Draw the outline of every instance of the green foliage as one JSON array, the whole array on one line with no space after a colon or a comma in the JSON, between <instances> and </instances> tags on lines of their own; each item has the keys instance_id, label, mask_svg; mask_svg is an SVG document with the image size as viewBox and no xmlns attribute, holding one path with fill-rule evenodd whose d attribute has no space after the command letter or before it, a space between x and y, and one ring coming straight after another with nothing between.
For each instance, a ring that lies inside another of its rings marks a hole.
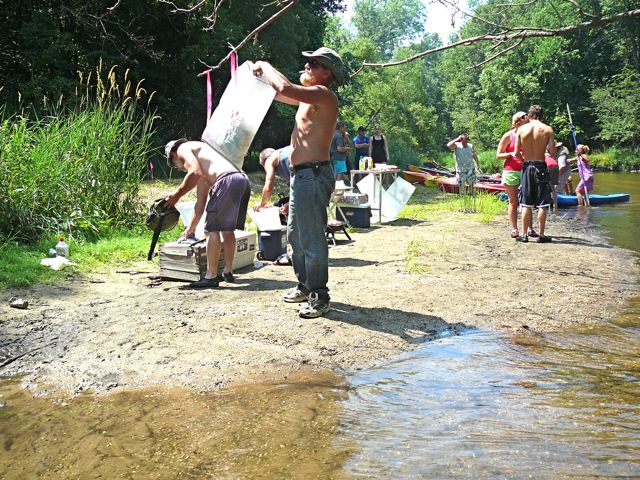
<instances>
[{"instance_id":1,"label":"green foliage","mask_svg":"<svg viewBox=\"0 0 640 480\"><path fill-rule=\"evenodd\" d=\"M417 38L422 34L426 17L424 4L419 0L356 0L354 4L354 13L353 22L358 31L359 37L370 39L377 47L381 55L379 59L391 57L399 46Z\"/></svg>"},{"instance_id":2,"label":"green foliage","mask_svg":"<svg viewBox=\"0 0 640 480\"><path fill-rule=\"evenodd\" d=\"M204 79L195 76L206 68L203 62L214 65L229 53L229 44L238 45L243 38L283 6L278 2L257 3L253 0L235 0L231 2L203 2L191 11L185 3L178 4L184 11L176 11L172 2L107 2L92 0L63 0L55 2L39 0L3 0L0 15L3 27L0 31L0 104L6 105L6 116L22 113L23 107L42 116L52 113L50 107L53 102L71 110L77 100L75 92L80 86L76 71L89 71L102 58L107 64L129 69L129 77L134 85L144 78L147 90L156 92L154 102L158 114L156 146L163 145L168 139L182 137L199 138L205 126L206 106ZM240 51L240 61L266 59L294 80L303 62L300 51L317 49L321 44L327 15L343 9L340 0L304 0L259 34L258 38ZM258 151L262 146L281 146L288 144L293 118L290 107L273 106L252 147ZM214 102L218 101L229 79L228 64L213 72ZM164 174L164 161L156 152L156 174ZM214 24L210 16L215 4L220 3Z\"/></svg>"},{"instance_id":3,"label":"green foliage","mask_svg":"<svg viewBox=\"0 0 640 480\"><path fill-rule=\"evenodd\" d=\"M640 73L627 69L621 73L613 76L607 84L601 87L594 88L590 94L597 114L597 122L601 129L598 137L608 142L635 147L640 147Z\"/></svg>"},{"instance_id":4,"label":"green foliage","mask_svg":"<svg viewBox=\"0 0 640 480\"><path fill-rule=\"evenodd\" d=\"M622 148L617 148L613 147L601 152L595 152L590 155L590 162L593 167L604 170L612 170L628 172L634 170L640 170L640 149Z\"/></svg>"},{"instance_id":5,"label":"green foliage","mask_svg":"<svg viewBox=\"0 0 640 480\"><path fill-rule=\"evenodd\" d=\"M467 130L478 150L495 148L501 136L510 126L511 115L519 110L526 110L532 104L540 104L545 112L545 121L553 127L557 138L566 142L571 137L565 105L570 104L580 140L598 147L597 138L607 145L634 146L627 137L623 138L615 109L619 112L623 107L637 119L637 81L630 80L640 71L637 58L640 21L636 19L615 24L612 28L584 30L570 36L528 39L520 46L479 67L474 67L514 43L506 43L496 48L491 41L445 51L437 68L442 77L443 92L451 123L450 137ZM533 26L556 28L584 21L574 4L567 3L536 2L519 8L506 8L497 0L474 4L474 15L459 32L463 38L491 33L495 34L497 29L488 22L500 23L504 21L514 29ZM631 8L629 4L619 0L597 0L585 9L597 12L617 13ZM614 75L629 71L636 72L625 77L626 81ZM602 88L609 90L609 96L605 95ZM625 44L627 56L620 46ZM629 106L636 105L635 112Z\"/></svg>"},{"instance_id":6,"label":"green foliage","mask_svg":"<svg viewBox=\"0 0 640 480\"><path fill-rule=\"evenodd\" d=\"M140 85L133 90L126 78L123 87L119 86L112 68L104 84L98 68L95 88L89 79L84 83L87 93L81 97L82 106L68 113L61 111L59 115L32 120L20 115L0 116L0 167L3 173L0 177L0 237L11 238L25 242L33 242L52 233L68 236L89 237L119 226L132 225L140 220L140 210L137 198L139 184L148 160L152 130L152 117L141 110L139 102L144 93Z\"/></svg>"}]
</instances>

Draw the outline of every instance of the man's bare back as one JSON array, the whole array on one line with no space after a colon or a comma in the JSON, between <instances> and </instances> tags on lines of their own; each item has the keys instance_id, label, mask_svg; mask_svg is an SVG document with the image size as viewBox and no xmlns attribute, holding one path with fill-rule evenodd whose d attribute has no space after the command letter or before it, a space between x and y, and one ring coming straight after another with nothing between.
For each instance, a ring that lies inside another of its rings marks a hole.
<instances>
[{"instance_id":1,"label":"man's bare back","mask_svg":"<svg viewBox=\"0 0 640 480\"><path fill-rule=\"evenodd\" d=\"M546 151L553 156L556 150L553 129L549 126L536 119L531 119L529 123L518 128L515 146L515 151L518 157L527 161L544 161ZM522 153L519 152L522 147Z\"/></svg>"},{"instance_id":2,"label":"man's bare back","mask_svg":"<svg viewBox=\"0 0 640 480\"><path fill-rule=\"evenodd\" d=\"M189 167L186 163L197 162L202 173L199 181L208 188L212 186L220 175L227 172L234 172L238 171L232 164L218 153L206 143L198 141L185 142L184 146L180 146L178 151L185 159L185 166Z\"/></svg>"}]
</instances>

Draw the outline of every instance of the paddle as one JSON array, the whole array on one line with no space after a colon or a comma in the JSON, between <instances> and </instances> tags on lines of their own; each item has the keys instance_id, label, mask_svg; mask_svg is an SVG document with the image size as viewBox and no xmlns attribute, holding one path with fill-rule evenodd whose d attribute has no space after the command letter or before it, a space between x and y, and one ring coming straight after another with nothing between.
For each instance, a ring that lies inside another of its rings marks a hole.
<instances>
[{"instance_id":1,"label":"paddle","mask_svg":"<svg viewBox=\"0 0 640 480\"><path fill-rule=\"evenodd\" d=\"M581 155L579 152L577 158L579 168L578 169L578 173L581 180L584 186L585 198L586 204L589 208L590 202L587 185L582 173L582 160ZM577 150L577 141L574 124L573 123L569 105L567 102L567 109L570 126L574 143L574 146Z\"/></svg>"}]
</instances>

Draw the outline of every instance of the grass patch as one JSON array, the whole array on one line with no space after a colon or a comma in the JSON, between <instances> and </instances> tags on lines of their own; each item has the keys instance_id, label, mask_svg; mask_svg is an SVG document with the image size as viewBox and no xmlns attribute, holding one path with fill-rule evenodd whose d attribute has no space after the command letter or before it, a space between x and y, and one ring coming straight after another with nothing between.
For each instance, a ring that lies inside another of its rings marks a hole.
<instances>
[{"instance_id":1,"label":"grass patch","mask_svg":"<svg viewBox=\"0 0 640 480\"><path fill-rule=\"evenodd\" d=\"M471 199L452 194L445 193L432 186L418 187L408 203L400 213L400 218L412 220L425 220L431 217L440 217L446 214L463 212L473 206ZM482 192L478 192L475 201L475 212L468 213L474 220L485 223L491 222L497 216L507 212L507 203L502 201L495 195Z\"/></svg>"},{"instance_id":2,"label":"grass patch","mask_svg":"<svg viewBox=\"0 0 640 480\"><path fill-rule=\"evenodd\" d=\"M57 283L66 279L70 275L109 271L146 260L153 232L143 227L130 230L116 230L96 241L66 240L70 247L70 260L77 264L73 266L66 266L57 271L40 265L40 260L47 257L48 249L54 247L58 240L54 237L31 244L20 244L16 242L6 242L0 246L0 290L13 287L26 287L39 283ZM159 243L175 240L183 230L178 226L172 230L161 234Z\"/></svg>"},{"instance_id":3,"label":"grass patch","mask_svg":"<svg viewBox=\"0 0 640 480\"><path fill-rule=\"evenodd\" d=\"M421 274L429 274L432 270L432 266L427 260L435 256L444 257L449 254L449 252L444 235L441 239L434 244L431 244L421 239L415 239L411 240L407 248L407 255L405 261L405 267L409 272Z\"/></svg>"},{"instance_id":4,"label":"grass patch","mask_svg":"<svg viewBox=\"0 0 640 480\"><path fill-rule=\"evenodd\" d=\"M47 257L48 249L54 247L58 237L54 235L30 244L25 244L13 241L0 242L0 290L13 287L26 287L39 283L57 283L65 280L71 275L84 275L97 272L103 272L125 267L140 261L145 261L150 245L153 232L144 227L142 215L138 225L129 229L119 229L102 233L99 239L87 240L72 238L66 240L70 247L70 260L78 265L65 267L57 271L40 265L40 260ZM142 182L139 199L145 205L150 205L155 199L165 196L176 188L182 180L175 179L148 181ZM255 173L252 176L252 191L250 207L259 202L265 174ZM181 221L173 230L161 234L159 243L174 241L183 232L183 226ZM195 189L182 198L181 201L195 200ZM257 230L248 217L246 230Z\"/></svg>"}]
</instances>

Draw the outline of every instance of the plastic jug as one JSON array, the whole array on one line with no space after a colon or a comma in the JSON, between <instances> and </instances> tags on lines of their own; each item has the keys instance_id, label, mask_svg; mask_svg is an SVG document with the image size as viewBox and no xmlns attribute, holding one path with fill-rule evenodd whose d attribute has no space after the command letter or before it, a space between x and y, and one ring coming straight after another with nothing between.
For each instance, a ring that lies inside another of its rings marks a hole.
<instances>
[{"instance_id":1,"label":"plastic jug","mask_svg":"<svg viewBox=\"0 0 640 480\"><path fill-rule=\"evenodd\" d=\"M55 247L55 251L57 255L62 257L69 258L69 248L68 244L64 241L64 237L59 237L59 241L56 245Z\"/></svg>"},{"instance_id":2,"label":"plastic jug","mask_svg":"<svg viewBox=\"0 0 640 480\"><path fill-rule=\"evenodd\" d=\"M239 169L242 169L244 159L255 136L275 96L275 91L270 85L260 78L255 76L251 70L252 62L245 62L237 69L235 78L230 81L225 90L218 106L214 111L202 135L202 140L232 163Z\"/></svg>"}]
</instances>

